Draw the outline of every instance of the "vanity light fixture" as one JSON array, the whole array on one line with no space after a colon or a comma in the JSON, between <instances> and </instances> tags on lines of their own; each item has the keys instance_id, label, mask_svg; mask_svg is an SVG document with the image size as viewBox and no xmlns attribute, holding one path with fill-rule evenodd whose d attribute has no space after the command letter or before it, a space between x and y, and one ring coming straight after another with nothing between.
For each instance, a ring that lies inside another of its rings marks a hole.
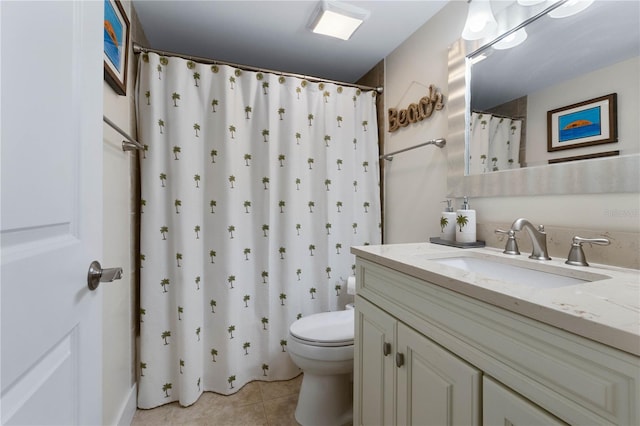
<instances>
[{"instance_id":1,"label":"vanity light fixture","mask_svg":"<svg viewBox=\"0 0 640 426\"><path fill-rule=\"evenodd\" d=\"M527 38L527 34L525 28L521 28L505 37L499 41L493 44L492 47L497 50L505 50L519 45L524 42Z\"/></svg>"},{"instance_id":2,"label":"vanity light fixture","mask_svg":"<svg viewBox=\"0 0 640 426\"><path fill-rule=\"evenodd\" d=\"M522 6L533 6L541 3L547 1L545 0L517 0L518 4L519 4Z\"/></svg>"},{"instance_id":3,"label":"vanity light fixture","mask_svg":"<svg viewBox=\"0 0 640 426\"><path fill-rule=\"evenodd\" d=\"M369 11L353 6L349 4L335 1L330 1L322 0L316 8L309 23L309 28L315 33L330 36L344 40L348 40L357 29L369 16Z\"/></svg>"},{"instance_id":4,"label":"vanity light fixture","mask_svg":"<svg viewBox=\"0 0 640 426\"><path fill-rule=\"evenodd\" d=\"M563 18L571 16L576 14L584 10L590 6L595 0L569 0L563 4L547 14L553 18Z\"/></svg>"},{"instance_id":5,"label":"vanity light fixture","mask_svg":"<svg viewBox=\"0 0 640 426\"><path fill-rule=\"evenodd\" d=\"M476 40L488 37L494 34L497 29L498 25L492 11L489 0L469 0L469 5L467 19L462 34L462 38L468 40Z\"/></svg>"}]
</instances>

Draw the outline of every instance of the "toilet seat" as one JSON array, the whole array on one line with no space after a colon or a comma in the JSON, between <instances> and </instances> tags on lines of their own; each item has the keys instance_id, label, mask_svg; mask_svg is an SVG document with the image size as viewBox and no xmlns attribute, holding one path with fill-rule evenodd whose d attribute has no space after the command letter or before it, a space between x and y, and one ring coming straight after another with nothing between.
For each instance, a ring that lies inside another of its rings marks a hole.
<instances>
[{"instance_id":1,"label":"toilet seat","mask_svg":"<svg viewBox=\"0 0 640 426\"><path fill-rule=\"evenodd\" d=\"M335 347L345 347L349 346L353 347L354 343L353 339L345 341L337 342L319 342L300 338L290 333L290 338L295 341L301 344L316 347L328 347L326 348Z\"/></svg>"},{"instance_id":2,"label":"toilet seat","mask_svg":"<svg viewBox=\"0 0 640 426\"><path fill-rule=\"evenodd\" d=\"M354 340L354 310L326 312L311 315L300 319L296 321L291 325L289 330L291 337L297 340L301 343L313 346L326 347L353 346Z\"/></svg>"}]
</instances>

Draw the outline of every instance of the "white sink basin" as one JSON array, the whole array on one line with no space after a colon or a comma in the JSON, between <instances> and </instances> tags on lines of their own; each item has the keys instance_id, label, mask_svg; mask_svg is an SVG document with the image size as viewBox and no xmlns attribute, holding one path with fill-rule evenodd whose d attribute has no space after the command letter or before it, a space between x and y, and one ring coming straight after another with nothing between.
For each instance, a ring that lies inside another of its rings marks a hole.
<instances>
[{"instance_id":1,"label":"white sink basin","mask_svg":"<svg viewBox=\"0 0 640 426\"><path fill-rule=\"evenodd\" d=\"M539 288L553 288L574 285L597 280L608 278L597 274L590 274L581 278L561 274L552 272L529 268L511 263L484 258L468 256L460 256L435 259L432 260L441 264L466 271L476 273L488 278L520 284L527 286Z\"/></svg>"}]
</instances>

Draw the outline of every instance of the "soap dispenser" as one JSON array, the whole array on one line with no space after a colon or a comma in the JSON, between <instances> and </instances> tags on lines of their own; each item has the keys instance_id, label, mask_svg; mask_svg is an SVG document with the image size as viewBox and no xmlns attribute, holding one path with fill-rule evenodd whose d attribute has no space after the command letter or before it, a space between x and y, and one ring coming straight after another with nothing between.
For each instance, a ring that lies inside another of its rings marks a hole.
<instances>
[{"instance_id":1,"label":"soap dispenser","mask_svg":"<svg viewBox=\"0 0 640 426\"><path fill-rule=\"evenodd\" d=\"M471 209L468 201L468 197L464 195L464 200L461 208L456 211L456 241L462 243L476 243L476 211Z\"/></svg>"},{"instance_id":2,"label":"soap dispenser","mask_svg":"<svg viewBox=\"0 0 640 426\"><path fill-rule=\"evenodd\" d=\"M440 237L442 240L455 241L456 231L456 213L453 208L451 199L448 199L441 202L447 203L447 207L445 209L441 214L440 222L441 232Z\"/></svg>"}]
</instances>

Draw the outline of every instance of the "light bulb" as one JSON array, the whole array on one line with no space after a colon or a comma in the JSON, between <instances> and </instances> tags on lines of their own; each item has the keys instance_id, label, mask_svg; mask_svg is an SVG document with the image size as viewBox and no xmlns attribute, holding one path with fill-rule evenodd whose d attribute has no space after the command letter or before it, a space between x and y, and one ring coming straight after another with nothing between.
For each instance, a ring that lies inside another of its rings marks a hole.
<instances>
[{"instance_id":1,"label":"light bulb","mask_svg":"<svg viewBox=\"0 0 640 426\"><path fill-rule=\"evenodd\" d=\"M523 6L532 6L543 2L547 0L517 0L518 4L522 5Z\"/></svg>"},{"instance_id":2,"label":"light bulb","mask_svg":"<svg viewBox=\"0 0 640 426\"><path fill-rule=\"evenodd\" d=\"M548 13L549 16L553 18L563 18L571 16L576 14L584 10L590 6L595 0L570 0Z\"/></svg>"},{"instance_id":3,"label":"light bulb","mask_svg":"<svg viewBox=\"0 0 640 426\"><path fill-rule=\"evenodd\" d=\"M472 0L469 4L469 8L467 18L464 29L462 33L462 38L469 40L476 40L484 38L494 34L498 26L492 12L490 4L488 0Z\"/></svg>"},{"instance_id":4,"label":"light bulb","mask_svg":"<svg viewBox=\"0 0 640 426\"><path fill-rule=\"evenodd\" d=\"M520 44L526 40L528 36L524 28L522 28L510 34L504 38L497 42L492 45L493 48L499 50L503 50L511 48L516 46Z\"/></svg>"}]
</instances>

